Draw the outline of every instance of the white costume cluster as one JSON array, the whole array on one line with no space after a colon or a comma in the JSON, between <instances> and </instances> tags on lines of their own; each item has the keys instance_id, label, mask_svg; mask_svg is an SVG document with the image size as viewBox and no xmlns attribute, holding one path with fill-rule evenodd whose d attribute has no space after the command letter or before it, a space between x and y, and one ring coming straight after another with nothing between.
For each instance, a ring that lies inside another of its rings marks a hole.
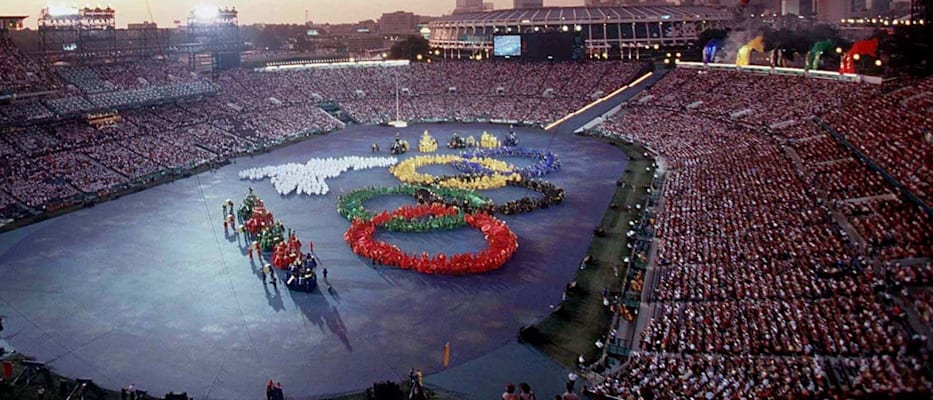
<instances>
[{"instance_id":1,"label":"white costume cluster","mask_svg":"<svg viewBox=\"0 0 933 400\"><path fill-rule=\"evenodd\" d=\"M255 180L261 180L268 177L278 193L285 196L296 190L299 194L316 195L324 195L330 191L325 179L336 177L342 173L351 169L358 170L380 167L387 167L395 164L399 161L394 157L368 157L348 156L339 158L314 158L304 164L292 163L274 166L269 166L244 170L239 173L240 179Z\"/></svg>"}]
</instances>

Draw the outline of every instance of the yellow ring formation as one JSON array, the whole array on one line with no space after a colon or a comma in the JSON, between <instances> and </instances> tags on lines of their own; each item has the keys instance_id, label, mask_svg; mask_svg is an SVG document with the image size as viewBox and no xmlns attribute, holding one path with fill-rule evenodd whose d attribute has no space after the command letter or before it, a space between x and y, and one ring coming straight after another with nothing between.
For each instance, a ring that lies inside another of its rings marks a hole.
<instances>
[{"instance_id":1,"label":"yellow ring formation","mask_svg":"<svg viewBox=\"0 0 933 400\"><path fill-rule=\"evenodd\" d=\"M521 180L521 175L514 173L514 166L502 161L489 158L472 158L468 160L456 155L434 155L430 156L415 156L402 161L390 167L389 171L401 181L410 184L430 185L435 184L443 187L468 190L483 190L499 188L506 186L508 182ZM459 161L467 161L480 164L496 173L489 175L478 176L471 179L466 179L462 176L438 177L432 175L417 172L418 168L428 165L446 164Z\"/></svg>"}]
</instances>

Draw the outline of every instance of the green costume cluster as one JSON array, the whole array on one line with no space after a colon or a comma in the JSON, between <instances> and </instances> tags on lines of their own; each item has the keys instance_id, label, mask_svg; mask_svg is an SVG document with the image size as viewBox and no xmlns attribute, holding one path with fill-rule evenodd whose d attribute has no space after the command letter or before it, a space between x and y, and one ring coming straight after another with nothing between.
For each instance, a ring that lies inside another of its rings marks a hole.
<instances>
[{"instance_id":1,"label":"green costume cluster","mask_svg":"<svg viewBox=\"0 0 933 400\"><path fill-rule=\"evenodd\" d=\"M238 210L237 214L239 221L244 222L250 219L252 215L253 208L257 202L258 198L253 192L253 188L249 188L249 194L245 197L241 206Z\"/></svg>"},{"instance_id":2,"label":"green costume cluster","mask_svg":"<svg viewBox=\"0 0 933 400\"><path fill-rule=\"evenodd\" d=\"M338 200L337 207L338 213L351 221L358 219L364 221L369 221L377 214L365 208L364 203L377 197L396 195L406 195L415 198L419 203L426 204L439 203L458 206L460 211L457 215L411 220L399 217L391 220L382 226L387 230L401 232L423 232L442 229L454 229L465 225L464 210L480 209L490 206L490 201L468 190L410 185L398 185L390 187L374 187L359 189L341 196Z\"/></svg>"},{"instance_id":3,"label":"green costume cluster","mask_svg":"<svg viewBox=\"0 0 933 400\"><path fill-rule=\"evenodd\" d=\"M285 227L280 223L276 223L271 227L260 232L259 237L259 242L261 249L265 252L269 252L273 250L276 245L284 241L285 231Z\"/></svg>"}]
</instances>

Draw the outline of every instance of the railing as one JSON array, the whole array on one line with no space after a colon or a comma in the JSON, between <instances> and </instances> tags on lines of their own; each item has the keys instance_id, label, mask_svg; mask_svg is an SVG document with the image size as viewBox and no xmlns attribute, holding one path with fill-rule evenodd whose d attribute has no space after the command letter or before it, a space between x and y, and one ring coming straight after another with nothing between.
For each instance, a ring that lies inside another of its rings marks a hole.
<instances>
[{"instance_id":1,"label":"railing","mask_svg":"<svg viewBox=\"0 0 933 400\"><path fill-rule=\"evenodd\" d=\"M906 199L920 208L930 217L933 218L933 209L919 198L908 188L902 184L874 162L874 161L855 147L843 136L830 126L820 119L815 119L816 123L833 137L836 141L842 145L860 161L868 167L881 175L887 183L899 191Z\"/></svg>"}]
</instances>

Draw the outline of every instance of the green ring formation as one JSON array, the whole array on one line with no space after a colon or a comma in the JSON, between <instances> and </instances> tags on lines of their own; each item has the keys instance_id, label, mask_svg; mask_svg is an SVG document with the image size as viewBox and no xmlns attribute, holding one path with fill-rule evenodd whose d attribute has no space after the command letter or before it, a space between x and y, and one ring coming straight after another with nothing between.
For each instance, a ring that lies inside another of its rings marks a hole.
<instances>
[{"instance_id":1,"label":"green ring formation","mask_svg":"<svg viewBox=\"0 0 933 400\"><path fill-rule=\"evenodd\" d=\"M399 232L423 232L441 229L452 229L467 225L464 218L465 209L482 209L488 206L490 201L477 195L473 191L439 187L429 187L404 184L390 187L374 187L358 189L338 197L337 209L338 213L351 221L356 220L369 221L378 214L365 208L364 203L377 197L395 195L407 195L416 199L419 204L426 204L439 203L461 207L457 215L412 220L401 218L394 218L380 226L388 230Z\"/></svg>"}]
</instances>

